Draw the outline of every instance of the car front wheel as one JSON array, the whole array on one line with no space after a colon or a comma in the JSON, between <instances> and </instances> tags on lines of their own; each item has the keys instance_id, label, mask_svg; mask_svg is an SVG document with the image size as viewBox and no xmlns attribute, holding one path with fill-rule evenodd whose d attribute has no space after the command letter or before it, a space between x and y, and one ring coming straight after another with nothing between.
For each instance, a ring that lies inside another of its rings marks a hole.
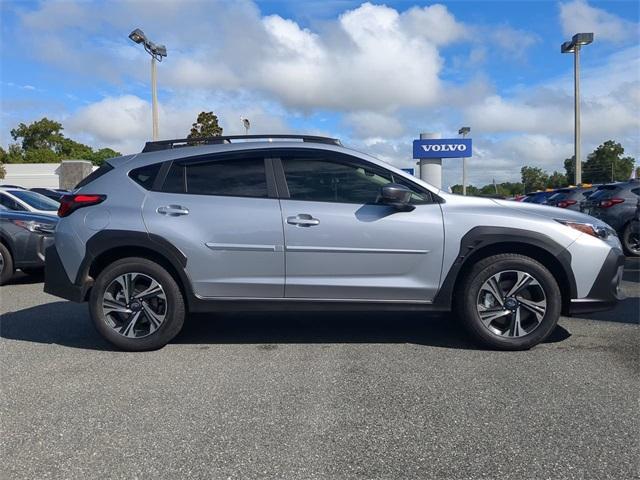
<instances>
[{"instance_id":1,"label":"car front wheel","mask_svg":"<svg viewBox=\"0 0 640 480\"><path fill-rule=\"evenodd\" d=\"M185 308L182 294L174 278L162 267L156 263L144 258L126 258L117 261L105 268L98 276L90 294L90 312L95 326L102 336L120 349L131 351L143 351L161 348L174 338L182 328L185 316Z\"/></svg>"},{"instance_id":2,"label":"car front wheel","mask_svg":"<svg viewBox=\"0 0 640 480\"><path fill-rule=\"evenodd\" d=\"M456 303L460 319L472 336L485 346L503 350L522 350L531 348L544 340L555 328L561 312L561 293L555 278L542 264L531 258L516 254L502 254L483 259L472 267L457 293Z\"/></svg>"}]
</instances>

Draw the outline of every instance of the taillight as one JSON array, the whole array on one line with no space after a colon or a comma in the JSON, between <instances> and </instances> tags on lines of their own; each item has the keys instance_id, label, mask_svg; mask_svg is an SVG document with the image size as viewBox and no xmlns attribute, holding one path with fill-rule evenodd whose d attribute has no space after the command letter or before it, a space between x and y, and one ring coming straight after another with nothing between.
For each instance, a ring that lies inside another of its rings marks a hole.
<instances>
[{"instance_id":1,"label":"taillight","mask_svg":"<svg viewBox=\"0 0 640 480\"><path fill-rule=\"evenodd\" d=\"M577 203L575 200L563 200L565 201L560 201L556 206L560 208L566 208Z\"/></svg>"},{"instance_id":2,"label":"taillight","mask_svg":"<svg viewBox=\"0 0 640 480\"><path fill-rule=\"evenodd\" d=\"M102 202L106 199L106 195L86 194L79 194L75 195L65 195L60 198L60 206L58 210L58 217L66 217L78 209L83 207L96 205Z\"/></svg>"},{"instance_id":3,"label":"taillight","mask_svg":"<svg viewBox=\"0 0 640 480\"><path fill-rule=\"evenodd\" d=\"M610 198L612 199L603 200L599 202L599 207L604 208L609 208L615 205L623 203L625 200L621 198Z\"/></svg>"}]
</instances>

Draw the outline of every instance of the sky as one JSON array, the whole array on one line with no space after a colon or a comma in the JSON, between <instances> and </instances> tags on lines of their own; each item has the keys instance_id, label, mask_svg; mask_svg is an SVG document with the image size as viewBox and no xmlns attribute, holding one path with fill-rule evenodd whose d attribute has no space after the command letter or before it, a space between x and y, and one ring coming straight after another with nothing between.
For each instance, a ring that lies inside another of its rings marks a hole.
<instances>
[{"instance_id":1,"label":"sky","mask_svg":"<svg viewBox=\"0 0 640 480\"><path fill-rule=\"evenodd\" d=\"M65 135L96 147L111 147L125 154L137 152L151 136L150 57L127 37L132 29L141 28L153 42L167 45L168 56L158 67L161 138L185 138L199 111L214 111L227 134L244 134L241 116L251 119L251 133L306 133L338 137L345 144L403 168L413 166L411 143L422 132L436 132L454 138L460 126L470 126L475 154L468 161L469 182L473 184L519 180L521 165L538 166L548 171L563 170L563 160L573 154L573 55L560 53L560 44L578 32L594 32L596 40L581 53L582 151L586 154L609 138L621 142L627 153L640 160L640 7L637 1L455 1L451 2L389 1L383 3L342 0L218 1L177 0L65 1L0 1L1 40L0 45L0 142L5 148L12 140L8 132L18 124L46 117L63 122ZM461 183L461 160L443 159L443 186Z\"/></svg>"}]
</instances>

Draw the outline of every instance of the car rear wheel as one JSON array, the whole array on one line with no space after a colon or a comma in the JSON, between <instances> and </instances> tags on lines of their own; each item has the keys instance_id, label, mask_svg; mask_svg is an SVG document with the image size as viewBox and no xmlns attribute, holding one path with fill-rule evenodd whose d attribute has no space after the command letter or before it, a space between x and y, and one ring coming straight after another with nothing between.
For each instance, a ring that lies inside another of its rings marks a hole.
<instances>
[{"instance_id":1,"label":"car rear wheel","mask_svg":"<svg viewBox=\"0 0 640 480\"><path fill-rule=\"evenodd\" d=\"M14 268L12 256L7 248L4 244L0 243L0 285L3 285L11 279L14 273Z\"/></svg>"},{"instance_id":2,"label":"car rear wheel","mask_svg":"<svg viewBox=\"0 0 640 480\"><path fill-rule=\"evenodd\" d=\"M483 259L473 266L457 293L456 303L460 320L473 337L485 346L503 350L522 350L531 348L541 342L555 329L561 310L561 295L557 282L548 269L534 259L519 254L502 254Z\"/></svg>"},{"instance_id":3,"label":"car rear wheel","mask_svg":"<svg viewBox=\"0 0 640 480\"><path fill-rule=\"evenodd\" d=\"M625 252L629 256L640 257L640 221L634 220L626 225L623 232L622 238L622 242Z\"/></svg>"},{"instance_id":4,"label":"car rear wheel","mask_svg":"<svg viewBox=\"0 0 640 480\"><path fill-rule=\"evenodd\" d=\"M175 280L164 268L154 262L144 258L125 258L110 265L100 273L90 293L90 311L95 326L102 336L120 349L131 351L143 351L161 348L174 338L182 328L185 316L185 310L183 296Z\"/></svg>"}]
</instances>

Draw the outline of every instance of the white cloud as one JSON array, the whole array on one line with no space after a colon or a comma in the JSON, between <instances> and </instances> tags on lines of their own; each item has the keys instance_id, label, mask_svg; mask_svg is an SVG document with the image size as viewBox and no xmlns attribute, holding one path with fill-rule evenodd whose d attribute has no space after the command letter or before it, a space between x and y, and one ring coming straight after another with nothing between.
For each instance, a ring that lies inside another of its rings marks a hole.
<instances>
[{"instance_id":1,"label":"white cloud","mask_svg":"<svg viewBox=\"0 0 640 480\"><path fill-rule=\"evenodd\" d=\"M596 40L606 40L618 42L628 39L630 35L637 37L638 33L638 24L619 17L610 13L605 10L590 6L585 0L576 0L569 2L560 4L560 18L563 31L565 37L570 37L579 32L594 32Z\"/></svg>"}]
</instances>

